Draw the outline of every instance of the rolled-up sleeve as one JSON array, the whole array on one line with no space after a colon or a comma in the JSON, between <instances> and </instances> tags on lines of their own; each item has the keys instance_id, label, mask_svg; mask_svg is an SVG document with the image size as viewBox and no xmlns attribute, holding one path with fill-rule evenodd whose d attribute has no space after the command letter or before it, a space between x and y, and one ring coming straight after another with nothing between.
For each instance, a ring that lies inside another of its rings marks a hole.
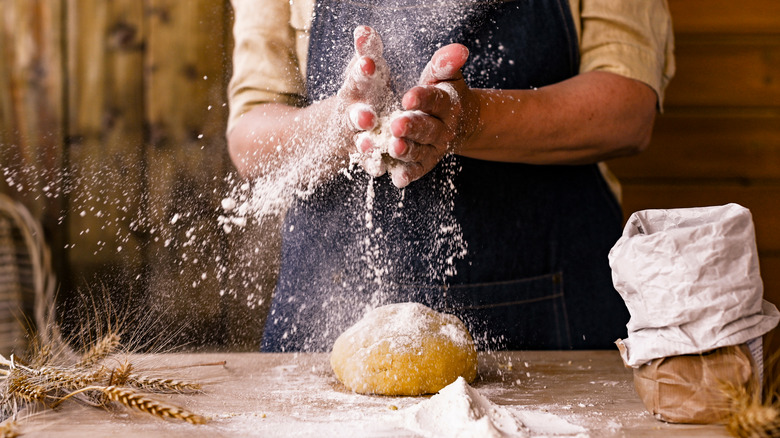
<instances>
[{"instance_id":1,"label":"rolled-up sleeve","mask_svg":"<svg viewBox=\"0 0 780 438\"><path fill-rule=\"evenodd\" d=\"M651 87L657 93L659 110L663 107L664 92L675 71L674 52L674 40L670 15L666 0L581 0L581 38L580 43L581 59L580 72L605 71L614 73L640 81Z\"/></svg>"},{"instance_id":2,"label":"rolled-up sleeve","mask_svg":"<svg viewBox=\"0 0 780 438\"><path fill-rule=\"evenodd\" d=\"M242 116L254 106L259 104L273 102L295 105L301 104L305 92L304 79L299 58L298 32L291 24L291 9L289 0L232 0L235 18L233 28L234 40L233 63L233 71L228 90L228 99L230 107L227 129L229 133Z\"/></svg>"}]
</instances>

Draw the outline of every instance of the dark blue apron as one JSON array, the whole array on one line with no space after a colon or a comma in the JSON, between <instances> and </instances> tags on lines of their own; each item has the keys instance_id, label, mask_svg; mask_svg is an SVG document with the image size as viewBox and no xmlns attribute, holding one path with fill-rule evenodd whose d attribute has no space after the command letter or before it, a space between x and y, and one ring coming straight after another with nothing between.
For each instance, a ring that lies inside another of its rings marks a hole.
<instances>
[{"instance_id":1,"label":"dark blue apron","mask_svg":"<svg viewBox=\"0 0 780 438\"><path fill-rule=\"evenodd\" d=\"M283 227L282 266L262 342L262 351L327 351L339 334L372 307L390 302L415 301L459 316L465 321L481 348L532 349L613 348L613 341L624 336L629 314L612 285L607 253L621 233L622 213L596 165L572 166L542 166L493 162L448 155L431 173L400 191L384 176L373 180L360 170L340 174L321 185L312 196L298 201L288 210ZM310 101L334 95L342 83L343 71L353 53L352 34L356 25L371 25L381 34L398 95L415 84L420 72L437 48L454 41L468 46L471 56L463 71L470 87L524 89L556 83L577 74L579 62L578 43L568 4L563 0L425 2L418 0L324 1L317 3L311 31L307 85Z\"/></svg>"}]
</instances>

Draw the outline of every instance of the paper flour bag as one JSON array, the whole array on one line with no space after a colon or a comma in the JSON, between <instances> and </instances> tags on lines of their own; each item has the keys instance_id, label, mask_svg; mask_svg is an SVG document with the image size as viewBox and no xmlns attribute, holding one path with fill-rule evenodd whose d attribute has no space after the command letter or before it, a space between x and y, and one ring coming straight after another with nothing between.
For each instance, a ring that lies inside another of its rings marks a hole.
<instances>
[{"instance_id":1,"label":"paper flour bag","mask_svg":"<svg viewBox=\"0 0 780 438\"><path fill-rule=\"evenodd\" d=\"M780 315L775 306L763 300L763 285L760 275L753 223L750 211L734 203L725 206L666 210L647 210L634 213L629 219L622 236L610 251L609 258L615 287L624 299L631 315L627 339L617 341L624 363L634 368L635 386L646 405L659 419L678 422L714 422L723 416L724 405L704 389L713 390L713 381L757 388L759 368L753 358L744 358L748 342L760 337L777 325Z\"/></svg>"},{"instance_id":2,"label":"paper flour bag","mask_svg":"<svg viewBox=\"0 0 780 438\"><path fill-rule=\"evenodd\" d=\"M631 214L622 236L610 251L609 258L615 288L622 296L631 315L628 325L628 338L622 341L625 346L623 358L627 365L636 367L655 358L705 352L722 346L739 345L764 334L777 325L780 314L774 305L763 300L763 284L760 277L753 222L750 211L736 203L722 206L665 210L646 210Z\"/></svg>"}]
</instances>

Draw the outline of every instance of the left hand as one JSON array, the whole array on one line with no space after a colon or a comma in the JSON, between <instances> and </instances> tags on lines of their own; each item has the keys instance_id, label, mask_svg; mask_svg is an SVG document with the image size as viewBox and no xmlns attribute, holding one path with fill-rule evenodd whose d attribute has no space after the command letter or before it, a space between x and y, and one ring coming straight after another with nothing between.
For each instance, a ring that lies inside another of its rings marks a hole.
<instances>
[{"instance_id":1,"label":"left hand","mask_svg":"<svg viewBox=\"0 0 780 438\"><path fill-rule=\"evenodd\" d=\"M391 131L394 137L389 147L388 154L398 161L388 168L394 185L401 188L418 179L433 169L436 165L447 153L455 151L477 130L479 122L479 102L475 93L466 85L461 70L469 55L468 48L459 44L450 44L436 51L422 73L419 84L406 92L402 99L403 112L391 121Z\"/></svg>"},{"instance_id":2,"label":"left hand","mask_svg":"<svg viewBox=\"0 0 780 438\"><path fill-rule=\"evenodd\" d=\"M390 75L389 68L383 56L383 45L380 35L373 28L366 26L357 26L353 32L355 53L346 70L346 80L336 95L340 101L340 110L352 137L351 143L355 144L359 157L358 162L371 176L380 176L386 172L386 164L378 150L375 150L374 132L379 123L380 116L388 112L393 95L390 88Z\"/></svg>"}]
</instances>

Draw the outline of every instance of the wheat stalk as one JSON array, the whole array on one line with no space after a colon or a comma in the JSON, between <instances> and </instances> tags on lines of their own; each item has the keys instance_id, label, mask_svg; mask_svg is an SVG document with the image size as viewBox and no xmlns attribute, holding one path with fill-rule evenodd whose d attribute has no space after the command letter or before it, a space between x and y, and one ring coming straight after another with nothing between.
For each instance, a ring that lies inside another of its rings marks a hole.
<instances>
[{"instance_id":1,"label":"wheat stalk","mask_svg":"<svg viewBox=\"0 0 780 438\"><path fill-rule=\"evenodd\" d=\"M39 404L53 409L70 399L95 406L105 406L113 402L163 418L179 419L194 424L206 423L206 418L177 406L155 399L153 393L179 393L200 391L202 386L194 382L163 376L154 370L154 377L148 375L149 369L137 370L129 361L120 359L118 353L122 347L120 329L126 322L123 318L116 317L116 322L101 324L83 324L77 339L84 341L88 339L93 343L84 342L83 354L76 355L65 341L60 345L43 337L28 347L33 352L29 360L23 361L13 355L8 360L0 354L0 420L11 417L15 419L25 404ZM95 315L106 314L98 309L93 303ZM108 361L116 361L116 367L108 366ZM0 438L6 435L0 424ZM207 365L225 365L221 362Z\"/></svg>"},{"instance_id":2,"label":"wheat stalk","mask_svg":"<svg viewBox=\"0 0 780 438\"><path fill-rule=\"evenodd\" d=\"M735 437L744 438L770 438L780 436L780 408L775 404L762 404L757 395L748 391L745 387L735 385L731 383L723 383L720 388L729 402L728 414L725 419L727 431Z\"/></svg>"},{"instance_id":3,"label":"wheat stalk","mask_svg":"<svg viewBox=\"0 0 780 438\"><path fill-rule=\"evenodd\" d=\"M77 369L45 366L33 371L34 373L46 381L51 387L51 389L65 389L70 390L79 389L86 386L91 385L107 375L106 369L102 368L96 370L90 370L86 371Z\"/></svg>"},{"instance_id":4,"label":"wheat stalk","mask_svg":"<svg viewBox=\"0 0 780 438\"><path fill-rule=\"evenodd\" d=\"M35 383L30 375L12 370L11 374L8 377L8 397L16 396L30 402L37 402L44 403L46 396L46 389L42 386Z\"/></svg>"},{"instance_id":5,"label":"wheat stalk","mask_svg":"<svg viewBox=\"0 0 780 438\"><path fill-rule=\"evenodd\" d=\"M133 365L127 361L125 361L116 368L112 370L111 375L109 379L109 386L122 386L126 385L130 377L131 373L133 369Z\"/></svg>"},{"instance_id":6,"label":"wheat stalk","mask_svg":"<svg viewBox=\"0 0 780 438\"><path fill-rule=\"evenodd\" d=\"M193 392L202 389L199 384L171 378L152 377L136 372L134 366L126 359L113 369L102 366L95 368L96 364L110 358L118 348L118 336L113 333L104 337L89 349L75 365L44 365L36 367L20 361L12 355L9 360L0 355L0 407L11 416L18 411L16 404L17 400L40 403L52 409L69 399L79 397L81 402L103 407L112 401L159 417L178 419L194 424L202 424L206 422L206 418L177 406L154 399L149 393ZM29 363L52 363L52 360L40 361L34 358ZM55 401L47 406L47 401Z\"/></svg>"},{"instance_id":7,"label":"wheat stalk","mask_svg":"<svg viewBox=\"0 0 780 438\"><path fill-rule=\"evenodd\" d=\"M16 417L24 403L37 403L53 408L66 400L79 394L98 396L98 404L103 405L112 400L161 417L177 418L195 424L203 424L207 419L183 409L154 400L129 388L133 367L128 361L110 370L100 364L114 355L120 347L120 334L127 321L114 313L111 300L104 296L107 309L100 308L91 296L93 314L81 318L81 331L75 339L93 341L81 343L85 346L91 344L80 357L74 352L62 333L56 317L55 306L56 279L51 268L51 256L39 224L23 206L0 193L0 210L10 216L22 234L28 251L33 277L35 296L35 327L28 327L32 341L27 347L32 353L30 360L22 361L12 355L9 360L0 354L0 419L13 418L0 423L0 438L17 436ZM151 378L135 373L136 384L149 391L166 392L196 391L200 385L173 379ZM133 333L140 338L147 333L140 331L144 324L135 324ZM129 344L144 349L144 344L135 345L131 339ZM89 304L89 296L84 294L85 304ZM101 324L104 316L107 322Z\"/></svg>"},{"instance_id":8,"label":"wheat stalk","mask_svg":"<svg viewBox=\"0 0 780 438\"><path fill-rule=\"evenodd\" d=\"M159 417L166 417L183 420L193 424L206 424L206 418L179 407L161 402L150 398L142 394L133 391L129 389L113 386L110 386L99 389L112 400L122 404Z\"/></svg>"},{"instance_id":9,"label":"wheat stalk","mask_svg":"<svg viewBox=\"0 0 780 438\"><path fill-rule=\"evenodd\" d=\"M139 393L129 388L114 386L90 386L70 393L56 404L58 404L68 398L83 392L92 391L96 391L101 393L106 396L109 400L117 402L127 407L132 408L162 418L169 418L182 420L192 424L205 424L208 420L204 417L177 406L154 399L145 394Z\"/></svg>"},{"instance_id":10,"label":"wheat stalk","mask_svg":"<svg viewBox=\"0 0 780 438\"><path fill-rule=\"evenodd\" d=\"M199 391L201 390L201 385L191 382L167 378L162 378L150 377L137 374L130 374L127 379L126 385L136 388L147 390L153 392L163 392L161 393L173 392L177 393Z\"/></svg>"},{"instance_id":11,"label":"wheat stalk","mask_svg":"<svg viewBox=\"0 0 780 438\"><path fill-rule=\"evenodd\" d=\"M51 360L52 356L52 351L50 345L45 345L41 347L33 357L33 360L30 360L31 366L38 368L42 367L47 364Z\"/></svg>"},{"instance_id":12,"label":"wheat stalk","mask_svg":"<svg viewBox=\"0 0 780 438\"><path fill-rule=\"evenodd\" d=\"M81 359L76 365L76 367L83 368L88 368L94 366L117 350L120 345L120 336L116 333L112 332L103 337L102 339L90 347L84 354Z\"/></svg>"}]
</instances>

